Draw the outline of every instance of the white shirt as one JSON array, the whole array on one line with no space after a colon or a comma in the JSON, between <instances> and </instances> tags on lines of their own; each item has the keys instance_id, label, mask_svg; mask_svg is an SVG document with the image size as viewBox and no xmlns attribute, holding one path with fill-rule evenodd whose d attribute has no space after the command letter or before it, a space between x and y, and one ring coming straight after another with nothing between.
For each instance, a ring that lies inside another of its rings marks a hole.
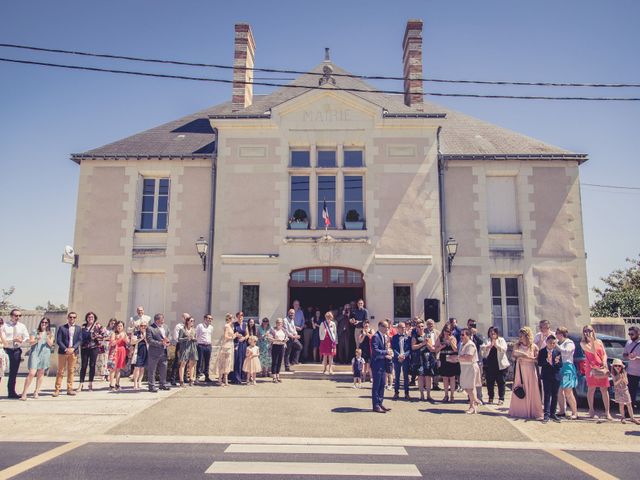
<instances>
[{"instance_id":1,"label":"white shirt","mask_svg":"<svg viewBox=\"0 0 640 480\"><path fill-rule=\"evenodd\" d=\"M274 328L273 328L269 331L269 335L273 338L274 342L273 343L277 345L283 345L285 342L287 336L286 332L282 329L278 330Z\"/></svg>"},{"instance_id":2,"label":"white shirt","mask_svg":"<svg viewBox=\"0 0 640 480\"><path fill-rule=\"evenodd\" d=\"M164 326L158 326L158 328L160 331L162 335L163 339L166 338L166 331Z\"/></svg>"},{"instance_id":3,"label":"white shirt","mask_svg":"<svg viewBox=\"0 0 640 480\"><path fill-rule=\"evenodd\" d=\"M545 348L546 344L546 340L548 336L552 334L551 330L548 330L550 331L546 334L540 331L535 334L534 339L534 344L538 346L539 349Z\"/></svg>"},{"instance_id":4,"label":"white shirt","mask_svg":"<svg viewBox=\"0 0 640 480\"><path fill-rule=\"evenodd\" d=\"M287 336L292 337L298 335L298 333L295 327L295 323L294 319L290 319L289 317L285 317L283 327L287 334Z\"/></svg>"},{"instance_id":5,"label":"white shirt","mask_svg":"<svg viewBox=\"0 0 640 480\"><path fill-rule=\"evenodd\" d=\"M73 348L73 340L76 326L74 324L73 326L69 325L69 331L68 348Z\"/></svg>"},{"instance_id":6,"label":"white shirt","mask_svg":"<svg viewBox=\"0 0 640 480\"><path fill-rule=\"evenodd\" d=\"M199 323L196 328L196 339L198 344L202 344L211 345L212 341L213 327L212 325L207 326L203 323Z\"/></svg>"},{"instance_id":7,"label":"white shirt","mask_svg":"<svg viewBox=\"0 0 640 480\"><path fill-rule=\"evenodd\" d=\"M18 348L21 344L29 339L29 334L28 330L24 324L20 322L12 323L10 319L9 321L2 326L7 346L7 348ZM22 337L23 341L18 344L14 344L14 337Z\"/></svg>"},{"instance_id":8,"label":"white shirt","mask_svg":"<svg viewBox=\"0 0 640 480\"><path fill-rule=\"evenodd\" d=\"M141 316L130 317L130 323L129 328L139 328L140 324L143 320L146 320L147 324L153 323L151 321L151 317L145 314Z\"/></svg>"},{"instance_id":9,"label":"white shirt","mask_svg":"<svg viewBox=\"0 0 640 480\"><path fill-rule=\"evenodd\" d=\"M173 336L175 341L177 342L179 341L179 337L180 331L184 329L184 323L179 323L174 327Z\"/></svg>"},{"instance_id":10,"label":"white shirt","mask_svg":"<svg viewBox=\"0 0 640 480\"><path fill-rule=\"evenodd\" d=\"M575 350L575 346L574 342L570 339L566 338L562 344L558 343L557 346L561 351L562 363L573 363L573 359Z\"/></svg>"}]
</instances>

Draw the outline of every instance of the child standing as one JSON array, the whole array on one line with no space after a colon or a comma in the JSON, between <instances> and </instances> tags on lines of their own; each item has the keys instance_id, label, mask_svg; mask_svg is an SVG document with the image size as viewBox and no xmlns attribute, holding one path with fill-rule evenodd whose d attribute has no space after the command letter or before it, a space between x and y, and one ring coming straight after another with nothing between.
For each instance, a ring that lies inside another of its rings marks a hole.
<instances>
[{"instance_id":1,"label":"child standing","mask_svg":"<svg viewBox=\"0 0 640 480\"><path fill-rule=\"evenodd\" d=\"M256 374L261 371L261 366L259 358L259 347L257 347L257 336L251 335L248 339L248 345L244 362L243 363L243 371L247 373L247 385L256 385Z\"/></svg>"},{"instance_id":2,"label":"child standing","mask_svg":"<svg viewBox=\"0 0 640 480\"><path fill-rule=\"evenodd\" d=\"M562 377L561 371L562 365L562 352L557 346L557 338L552 334L547 336L545 343L547 345L539 351L538 358L538 366L541 367L541 374L543 386L544 400L544 416L543 423L547 423L550 419L556 422L560 422L560 418L556 415L556 410L559 390Z\"/></svg>"},{"instance_id":3,"label":"child standing","mask_svg":"<svg viewBox=\"0 0 640 480\"><path fill-rule=\"evenodd\" d=\"M614 359L612 363L612 372L615 396L613 400L619 404L621 419L621 423L626 424L624 409L626 405L631 421L636 424L640 424L640 420L634 418L633 407L628 387L628 379L623 362L619 359Z\"/></svg>"},{"instance_id":4,"label":"child standing","mask_svg":"<svg viewBox=\"0 0 640 480\"><path fill-rule=\"evenodd\" d=\"M385 367L386 379L385 390L392 390L393 388L394 375L393 374L393 359L385 359ZM393 335L390 333L392 328L390 328L389 333L385 336L387 349L391 349L391 340ZM386 319L391 326L392 322L388 319Z\"/></svg>"},{"instance_id":5,"label":"child standing","mask_svg":"<svg viewBox=\"0 0 640 480\"><path fill-rule=\"evenodd\" d=\"M359 348L355 350L355 356L352 360L352 364L353 380L354 383L353 388L361 388L362 381L362 377L365 361L362 357L362 350Z\"/></svg>"}]
</instances>

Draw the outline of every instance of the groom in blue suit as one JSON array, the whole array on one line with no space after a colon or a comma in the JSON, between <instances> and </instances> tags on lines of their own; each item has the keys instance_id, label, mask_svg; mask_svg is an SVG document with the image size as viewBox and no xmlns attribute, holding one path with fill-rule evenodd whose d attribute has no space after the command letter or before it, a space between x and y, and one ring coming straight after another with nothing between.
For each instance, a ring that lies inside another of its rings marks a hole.
<instances>
[{"instance_id":1,"label":"groom in blue suit","mask_svg":"<svg viewBox=\"0 0 640 480\"><path fill-rule=\"evenodd\" d=\"M383 320L378 323L378 330L373 336L371 340L371 372L373 385L372 386L372 395L373 411L377 413L385 413L391 409L383 406L385 381L386 374L385 365L385 360L392 359L393 355L392 350L387 348L386 336L389 325L387 321Z\"/></svg>"}]
</instances>

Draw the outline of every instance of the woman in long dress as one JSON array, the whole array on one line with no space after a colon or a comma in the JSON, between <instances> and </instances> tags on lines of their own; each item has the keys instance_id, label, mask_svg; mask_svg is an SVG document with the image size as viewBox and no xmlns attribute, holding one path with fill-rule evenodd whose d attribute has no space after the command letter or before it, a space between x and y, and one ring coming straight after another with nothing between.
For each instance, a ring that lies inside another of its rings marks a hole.
<instances>
[{"instance_id":1,"label":"woman in long dress","mask_svg":"<svg viewBox=\"0 0 640 480\"><path fill-rule=\"evenodd\" d=\"M246 375L242 370L243 363L246 355L247 341L248 338L247 327L244 321L244 315L241 311L236 313L235 321L233 327L235 335L234 344L234 366L233 371L230 376L231 383L240 384L246 380Z\"/></svg>"},{"instance_id":2,"label":"woman in long dress","mask_svg":"<svg viewBox=\"0 0 640 480\"><path fill-rule=\"evenodd\" d=\"M267 336L267 334L271 328L269 319L266 316L261 322L257 329L258 345L260 351L259 358L261 366L261 376L265 377L270 374L271 364L271 360L270 345Z\"/></svg>"},{"instance_id":3,"label":"woman in long dress","mask_svg":"<svg viewBox=\"0 0 640 480\"><path fill-rule=\"evenodd\" d=\"M600 390L607 420L614 420L610 414L609 377L609 373L607 359L607 355L602 341L596 338L595 331L591 325L583 326L581 345L585 355L585 374L588 390L587 397L589 408L589 418L597 418L594 407L595 393L596 389Z\"/></svg>"},{"instance_id":4,"label":"woman in long dress","mask_svg":"<svg viewBox=\"0 0 640 480\"><path fill-rule=\"evenodd\" d=\"M110 391L119 391L120 387L119 382L121 374L121 370L126 367L129 338L125 330L124 323L121 321L116 321L115 330L112 334L110 339L109 370Z\"/></svg>"},{"instance_id":5,"label":"woman in long dress","mask_svg":"<svg viewBox=\"0 0 640 480\"><path fill-rule=\"evenodd\" d=\"M476 388L482 386L481 372L478 363L478 357L477 348L471 337L471 332L467 327L461 331L461 347L458 355L460 366L460 386L467 393L469 400L469 409L465 412L468 414L476 414L478 402L476 394Z\"/></svg>"},{"instance_id":6,"label":"woman in long dress","mask_svg":"<svg viewBox=\"0 0 640 480\"><path fill-rule=\"evenodd\" d=\"M333 374L333 359L336 354L337 340L337 327L334 321L332 312L326 312L324 321L321 323L319 332L320 338L320 353L322 357L323 374Z\"/></svg>"},{"instance_id":7,"label":"woman in long dress","mask_svg":"<svg viewBox=\"0 0 640 480\"><path fill-rule=\"evenodd\" d=\"M50 319L46 317L41 319L38 327L30 336L29 341L31 348L29 353L28 368L28 372L21 397L21 400L26 400L29 387L34 377L37 375L35 390L33 396L34 400L38 398L45 370L49 368L51 354L53 350L55 340L50 327Z\"/></svg>"},{"instance_id":8,"label":"woman in long dress","mask_svg":"<svg viewBox=\"0 0 640 480\"><path fill-rule=\"evenodd\" d=\"M233 370L234 360L234 342L235 334L232 327L233 317L229 312L225 316L225 325L220 342L219 350L215 366L216 374L218 378L218 381L221 386L228 386L228 375Z\"/></svg>"},{"instance_id":9,"label":"woman in long dress","mask_svg":"<svg viewBox=\"0 0 640 480\"><path fill-rule=\"evenodd\" d=\"M179 368L178 373L179 383L181 387L185 387L184 371L186 366L187 378L188 385L193 385L195 377L195 368L198 358L197 343L197 339L195 330L193 317L189 317L185 322L184 328L180 330L178 340L180 345L179 360Z\"/></svg>"},{"instance_id":10,"label":"woman in long dress","mask_svg":"<svg viewBox=\"0 0 640 480\"><path fill-rule=\"evenodd\" d=\"M525 395L523 399L514 394L512 395L509 410L509 416L517 418L534 419L541 420L543 417L542 401L539 388L536 361L538 354L538 349L533 340L533 333L529 327L522 327L519 332L519 339L514 348L512 356L516 360L515 373L513 388L520 386L524 387Z\"/></svg>"}]
</instances>

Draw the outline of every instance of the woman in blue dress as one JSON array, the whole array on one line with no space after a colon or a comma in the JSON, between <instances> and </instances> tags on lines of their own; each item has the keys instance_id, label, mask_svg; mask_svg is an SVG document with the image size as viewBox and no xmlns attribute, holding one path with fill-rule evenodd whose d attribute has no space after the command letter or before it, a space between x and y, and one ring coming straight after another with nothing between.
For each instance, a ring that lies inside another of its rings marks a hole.
<instances>
[{"instance_id":1,"label":"woman in blue dress","mask_svg":"<svg viewBox=\"0 0 640 480\"><path fill-rule=\"evenodd\" d=\"M51 354L54 347L55 340L51 331L49 318L45 317L40 322L38 327L30 336L29 341L31 348L29 353L28 368L28 372L21 397L21 400L27 400L27 391L34 377L37 375L35 390L33 396L34 400L38 398L45 370L49 368Z\"/></svg>"},{"instance_id":2,"label":"woman in blue dress","mask_svg":"<svg viewBox=\"0 0 640 480\"><path fill-rule=\"evenodd\" d=\"M269 320L266 316L261 322L257 329L258 344L259 350L259 358L262 370L261 377L267 377L271 369L271 359L270 344L267 335L271 328Z\"/></svg>"},{"instance_id":3,"label":"woman in blue dress","mask_svg":"<svg viewBox=\"0 0 640 480\"><path fill-rule=\"evenodd\" d=\"M243 312L237 312L233 327L235 336L234 343L234 370L230 374L230 382L236 384L240 384L246 381L246 373L242 371L242 367L246 354L247 343L246 342L248 338L247 327L244 321L244 316Z\"/></svg>"}]
</instances>

